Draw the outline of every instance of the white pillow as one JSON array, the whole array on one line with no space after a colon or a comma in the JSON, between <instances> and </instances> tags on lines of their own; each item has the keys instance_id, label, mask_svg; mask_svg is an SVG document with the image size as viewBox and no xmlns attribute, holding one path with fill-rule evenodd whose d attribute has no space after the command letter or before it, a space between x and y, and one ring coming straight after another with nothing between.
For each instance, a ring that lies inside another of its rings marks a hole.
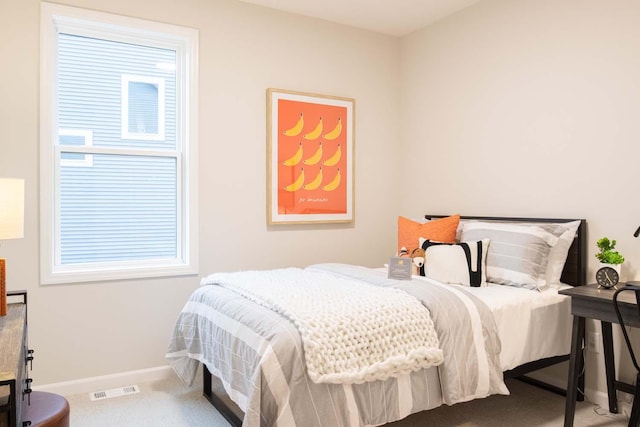
<instances>
[{"instance_id":1,"label":"white pillow","mask_svg":"<svg viewBox=\"0 0 640 427\"><path fill-rule=\"evenodd\" d=\"M455 244L430 241L420 237L419 242L421 248L425 249L425 262L419 274L441 282L474 287L482 287L487 285L486 274L486 261L490 239L483 239L479 241L455 243Z\"/></svg>"},{"instance_id":2,"label":"white pillow","mask_svg":"<svg viewBox=\"0 0 640 427\"><path fill-rule=\"evenodd\" d=\"M558 243L559 238L539 225L518 225L511 223L479 222L464 223L461 238L466 241L487 238L492 239L487 256L487 263L486 274L489 282L507 285L541 290L547 287L546 270L551 249Z\"/></svg>"},{"instance_id":3,"label":"white pillow","mask_svg":"<svg viewBox=\"0 0 640 427\"><path fill-rule=\"evenodd\" d=\"M558 237L558 242L551 250L549 254L547 267L545 277L548 284L557 285L561 283L560 281L561 277L571 244L575 238L576 234L581 222L580 220L570 222L555 224L557 227L557 231L553 231L554 235L559 232L561 233Z\"/></svg>"}]
</instances>

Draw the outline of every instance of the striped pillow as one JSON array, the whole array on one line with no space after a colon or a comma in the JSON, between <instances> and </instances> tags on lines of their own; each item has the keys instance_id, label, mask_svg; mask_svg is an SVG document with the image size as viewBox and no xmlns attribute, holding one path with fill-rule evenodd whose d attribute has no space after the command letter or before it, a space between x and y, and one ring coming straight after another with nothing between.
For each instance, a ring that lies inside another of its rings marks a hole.
<instances>
[{"instance_id":1,"label":"striped pillow","mask_svg":"<svg viewBox=\"0 0 640 427\"><path fill-rule=\"evenodd\" d=\"M523 225L482 222L471 222L464 224L461 236L462 240L476 240L486 238L492 239L487 256L487 278L489 282L532 289L542 290L547 286L546 271L550 250L558 243L558 238L542 227L534 225Z\"/></svg>"},{"instance_id":2,"label":"striped pillow","mask_svg":"<svg viewBox=\"0 0 640 427\"><path fill-rule=\"evenodd\" d=\"M425 261L419 272L421 276L425 276L444 283L459 284L474 287L486 286L486 277L485 266L489 243L489 239L449 244L419 238L420 247L425 250Z\"/></svg>"}]
</instances>

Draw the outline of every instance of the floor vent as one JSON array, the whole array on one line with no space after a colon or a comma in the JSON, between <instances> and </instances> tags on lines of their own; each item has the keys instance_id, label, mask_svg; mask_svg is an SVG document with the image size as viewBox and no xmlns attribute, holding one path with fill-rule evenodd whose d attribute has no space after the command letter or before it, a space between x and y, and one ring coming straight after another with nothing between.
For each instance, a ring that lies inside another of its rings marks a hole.
<instances>
[{"instance_id":1,"label":"floor vent","mask_svg":"<svg viewBox=\"0 0 640 427\"><path fill-rule=\"evenodd\" d=\"M130 394L139 393L139 387L136 385L126 386L102 391L98 391L90 393L90 400L94 401L97 400L101 400Z\"/></svg>"}]
</instances>

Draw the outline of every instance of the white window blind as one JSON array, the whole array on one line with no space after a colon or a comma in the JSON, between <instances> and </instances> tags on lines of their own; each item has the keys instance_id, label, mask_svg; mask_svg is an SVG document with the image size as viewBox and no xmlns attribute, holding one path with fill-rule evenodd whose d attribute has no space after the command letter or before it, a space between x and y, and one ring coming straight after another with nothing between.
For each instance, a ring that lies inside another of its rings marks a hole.
<instances>
[{"instance_id":1,"label":"white window blind","mask_svg":"<svg viewBox=\"0 0 640 427\"><path fill-rule=\"evenodd\" d=\"M197 269L196 140L196 73L197 33L193 30L61 6L43 3L43 64L51 65L43 70L42 92L44 109L41 151L42 186L43 250L42 283L56 283L195 273Z\"/></svg>"},{"instance_id":2,"label":"white window blind","mask_svg":"<svg viewBox=\"0 0 640 427\"><path fill-rule=\"evenodd\" d=\"M165 140L165 79L162 77L140 76L122 75L121 94L121 116L122 120L121 131L122 139ZM158 67L158 64L175 64L174 60L169 57L166 62L154 62L155 72L148 74L157 74L163 69ZM171 86L169 103L175 106L175 88ZM170 117L170 125L175 122L175 117Z\"/></svg>"}]
</instances>

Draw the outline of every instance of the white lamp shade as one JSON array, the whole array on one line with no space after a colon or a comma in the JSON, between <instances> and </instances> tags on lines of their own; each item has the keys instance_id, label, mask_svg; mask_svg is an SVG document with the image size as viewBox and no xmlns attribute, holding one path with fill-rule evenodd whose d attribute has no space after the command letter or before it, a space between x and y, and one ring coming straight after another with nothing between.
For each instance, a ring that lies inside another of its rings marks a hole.
<instances>
[{"instance_id":1,"label":"white lamp shade","mask_svg":"<svg viewBox=\"0 0 640 427\"><path fill-rule=\"evenodd\" d=\"M24 235L24 180L20 179L4 178L0 178L0 240L22 238Z\"/></svg>"}]
</instances>

